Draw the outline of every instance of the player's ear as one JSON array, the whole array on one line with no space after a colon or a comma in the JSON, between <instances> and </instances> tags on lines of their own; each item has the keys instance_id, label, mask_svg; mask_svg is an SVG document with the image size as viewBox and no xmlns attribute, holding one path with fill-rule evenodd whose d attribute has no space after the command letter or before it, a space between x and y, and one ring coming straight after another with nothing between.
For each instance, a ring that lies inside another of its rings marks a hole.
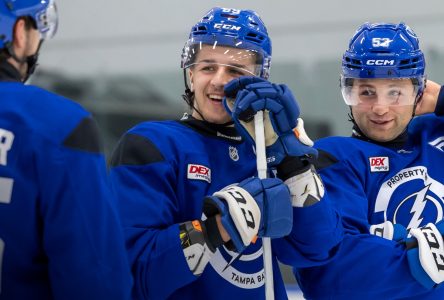
<instances>
[{"instance_id":1,"label":"player's ear","mask_svg":"<svg viewBox=\"0 0 444 300\"><path fill-rule=\"evenodd\" d=\"M14 27L13 37L13 44L14 50L24 48L26 43L26 24L24 19L18 19Z\"/></svg>"}]
</instances>

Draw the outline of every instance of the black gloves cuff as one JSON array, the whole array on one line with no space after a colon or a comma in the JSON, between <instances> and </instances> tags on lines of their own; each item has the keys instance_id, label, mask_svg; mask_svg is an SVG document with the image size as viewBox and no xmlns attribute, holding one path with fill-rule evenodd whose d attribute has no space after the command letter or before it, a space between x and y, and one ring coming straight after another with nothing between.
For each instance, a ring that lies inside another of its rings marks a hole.
<instances>
[{"instance_id":1,"label":"black gloves cuff","mask_svg":"<svg viewBox=\"0 0 444 300\"><path fill-rule=\"evenodd\" d=\"M310 169L311 164L310 163L307 159L306 157L305 157L286 156L282 161L276 168L277 170L277 177L284 181L288 179L304 172Z\"/></svg>"},{"instance_id":2,"label":"black gloves cuff","mask_svg":"<svg viewBox=\"0 0 444 300\"><path fill-rule=\"evenodd\" d=\"M213 216L208 218L203 222L205 228L204 231L205 239L210 250L213 252L220 246L223 245L224 242L222 238L217 225L216 218L217 217Z\"/></svg>"},{"instance_id":3,"label":"black gloves cuff","mask_svg":"<svg viewBox=\"0 0 444 300\"><path fill-rule=\"evenodd\" d=\"M442 87L441 85L440 91L439 93L437 102L434 113L438 116L444 116L444 84Z\"/></svg>"}]
</instances>

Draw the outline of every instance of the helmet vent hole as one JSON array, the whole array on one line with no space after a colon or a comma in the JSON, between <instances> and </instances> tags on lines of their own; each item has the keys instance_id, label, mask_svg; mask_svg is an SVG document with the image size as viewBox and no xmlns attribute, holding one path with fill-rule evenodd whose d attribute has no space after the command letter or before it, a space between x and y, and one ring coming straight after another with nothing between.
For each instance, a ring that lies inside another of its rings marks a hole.
<instances>
[{"instance_id":1,"label":"helmet vent hole","mask_svg":"<svg viewBox=\"0 0 444 300\"><path fill-rule=\"evenodd\" d=\"M370 52L374 53L390 53L390 51L386 50L374 50Z\"/></svg>"},{"instance_id":2,"label":"helmet vent hole","mask_svg":"<svg viewBox=\"0 0 444 300\"><path fill-rule=\"evenodd\" d=\"M239 17L235 15L233 15L225 14L221 14L221 18L222 17L230 19L235 19Z\"/></svg>"},{"instance_id":3,"label":"helmet vent hole","mask_svg":"<svg viewBox=\"0 0 444 300\"><path fill-rule=\"evenodd\" d=\"M415 64L411 64L407 65L399 67L399 69L403 70L406 69L413 69L417 68L417 65Z\"/></svg>"},{"instance_id":4,"label":"helmet vent hole","mask_svg":"<svg viewBox=\"0 0 444 300\"><path fill-rule=\"evenodd\" d=\"M261 42L265 40L265 39L266 38L253 32L249 32L246 36L245 39L256 43L263 43Z\"/></svg>"},{"instance_id":5,"label":"helmet vent hole","mask_svg":"<svg viewBox=\"0 0 444 300\"><path fill-rule=\"evenodd\" d=\"M202 34L206 34L208 32L206 27L204 26L196 26L198 27L194 27L192 31L193 31L193 34L201 35Z\"/></svg>"},{"instance_id":6,"label":"helmet vent hole","mask_svg":"<svg viewBox=\"0 0 444 300\"><path fill-rule=\"evenodd\" d=\"M347 64L346 67L352 69L360 69L358 67L350 64Z\"/></svg>"},{"instance_id":7,"label":"helmet vent hole","mask_svg":"<svg viewBox=\"0 0 444 300\"><path fill-rule=\"evenodd\" d=\"M410 60L408 59L404 60L402 60L400 61L400 65L404 65L409 64Z\"/></svg>"}]
</instances>

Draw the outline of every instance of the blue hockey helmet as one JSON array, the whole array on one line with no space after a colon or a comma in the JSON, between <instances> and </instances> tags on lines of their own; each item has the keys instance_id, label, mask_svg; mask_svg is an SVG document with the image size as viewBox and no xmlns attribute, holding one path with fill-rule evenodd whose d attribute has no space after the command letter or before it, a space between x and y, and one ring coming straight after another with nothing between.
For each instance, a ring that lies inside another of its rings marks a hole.
<instances>
[{"instance_id":1,"label":"blue hockey helmet","mask_svg":"<svg viewBox=\"0 0 444 300\"><path fill-rule=\"evenodd\" d=\"M342 63L341 86L344 98L347 104L353 105L357 102L346 98L348 88L352 85L353 79L403 79L407 78L412 79L415 90L415 95L412 99L416 99L422 94L425 84L425 61L423 53L419 48L419 41L415 33L404 23L395 24L387 23L366 23L359 27L350 41L349 46L343 56Z\"/></svg>"},{"instance_id":2,"label":"blue hockey helmet","mask_svg":"<svg viewBox=\"0 0 444 300\"><path fill-rule=\"evenodd\" d=\"M53 37L57 29L58 20L56 8L54 0L0 0L0 50L11 45L13 38L13 29L17 20L22 17L29 17L33 19L41 36L42 39L47 39Z\"/></svg>"},{"instance_id":3,"label":"blue hockey helmet","mask_svg":"<svg viewBox=\"0 0 444 300\"><path fill-rule=\"evenodd\" d=\"M215 50L220 46L233 48L233 51L225 53L233 62L254 56L254 69L247 72L253 75L268 78L270 70L272 48L270 39L265 25L257 13L251 10L242 10L227 8L215 7L206 13L203 18L192 27L188 41L186 42L182 52L181 66L184 70L196 63L196 57L200 49L205 45L210 46Z\"/></svg>"}]
</instances>

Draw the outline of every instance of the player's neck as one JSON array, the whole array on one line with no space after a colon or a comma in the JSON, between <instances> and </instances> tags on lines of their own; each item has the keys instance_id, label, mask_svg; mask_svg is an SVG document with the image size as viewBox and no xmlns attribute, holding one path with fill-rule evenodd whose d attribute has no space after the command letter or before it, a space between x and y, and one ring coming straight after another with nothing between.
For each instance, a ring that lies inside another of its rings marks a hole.
<instances>
[{"instance_id":1,"label":"player's neck","mask_svg":"<svg viewBox=\"0 0 444 300\"><path fill-rule=\"evenodd\" d=\"M3 58L0 58L0 81L16 82L20 82L21 81L21 77L20 73L15 65L15 61L11 61L11 58L7 59Z\"/></svg>"}]
</instances>

